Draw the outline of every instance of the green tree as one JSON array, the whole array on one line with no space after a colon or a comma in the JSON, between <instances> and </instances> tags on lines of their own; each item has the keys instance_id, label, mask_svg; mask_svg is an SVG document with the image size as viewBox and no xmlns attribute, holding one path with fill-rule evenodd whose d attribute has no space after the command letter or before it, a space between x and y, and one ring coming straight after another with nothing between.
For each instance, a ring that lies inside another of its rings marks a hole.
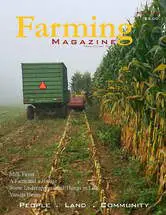
<instances>
[{"instance_id":1,"label":"green tree","mask_svg":"<svg viewBox=\"0 0 166 215\"><path fill-rule=\"evenodd\" d=\"M72 92L80 93L82 89L82 74L81 73L77 71L78 72L75 72L71 79L71 88Z\"/></svg>"},{"instance_id":2,"label":"green tree","mask_svg":"<svg viewBox=\"0 0 166 215\"><path fill-rule=\"evenodd\" d=\"M91 74L88 72L83 73L76 71L78 72L75 72L71 79L71 88L72 92L80 93L81 91L88 92L91 90Z\"/></svg>"},{"instance_id":3,"label":"green tree","mask_svg":"<svg viewBox=\"0 0 166 215\"><path fill-rule=\"evenodd\" d=\"M85 92L90 92L91 90L91 83L92 85L91 81L92 83L91 78L91 74L88 72L86 72L82 75L83 89Z\"/></svg>"}]
</instances>

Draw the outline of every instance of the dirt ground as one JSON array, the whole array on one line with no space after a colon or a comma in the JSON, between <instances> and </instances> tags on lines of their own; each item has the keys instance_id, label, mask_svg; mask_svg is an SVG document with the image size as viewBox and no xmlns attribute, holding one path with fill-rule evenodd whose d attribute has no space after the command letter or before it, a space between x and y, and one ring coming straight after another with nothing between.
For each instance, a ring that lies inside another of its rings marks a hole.
<instances>
[{"instance_id":1,"label":"dirt ground","mask_svg":"<svg viewBox=\"0 0 166 215\"><path fill-rule=\"evenodd\" d=\"M20 193L27 193L27 191L21 192L23 191L16 190L12 187L21 187L29 185L29 184L17 182L16 180L38 179L42 179L46 178L51 165L52 159L60 138L62 134L64 125L65 125L65 120L58 119L57 121L55 120L48 119L41 121L27 121L21 125L15 128L2 137L0 139L1 146L0 157L0 185L1 183L0 192L0 214L11 214L15 215L24 213L25 215L29 213L25 211L21 211L17 208L20 201L27 201L31 197L21 195ZM17 193L21 196L15 197Z\"/></svg>"},{"instance_id":2,"label":"dirt ground","mask_svg":"<svg viewBox=\"0 0 166 215\"><path fill-rule=\"evenodd\" d=\"M29 204L30 200L41 199L50 171L53 166L55 158L55 153L57 152L59 143L65 128L66 120L60 119L50 119L27 121L24 117L24 121L18 120L13 128L5 126L0 128L1 137L0 138L0 215L30 215L31 211L24 208L20 208L20 202ZM48 198L51 204L51 209L46 210L43 214L68 215L101 215L101 207L100 197L95 170L94 159L91 152L91 143L85 122L83 113L77 112L73 112L66 138L66 145L62 153L59 158L60 162L55 177L50 177L56 181L48 184L54 189ZM127 189L131 189L135 192L138 191L128 179L127 170L131 164L128 155L123 152L119 147L112 148L107 144L101 142L98 133L98 126L102 123L99 118L95 119L89 117L91 132L93 136L97 151L97 156L101 165L101 169L104 188L106 192L107 201L110 203L121 203L122 197L125 193ZM123 208L110 208L110 215L144 215L145 210L132 210L128 211ZM134 176L133 183L138 179L138 183L142 183L139 174ZM34 186L37 190L33 190ZM135 200L134 196L130 196Z\"/></svg>"}]
</instances>

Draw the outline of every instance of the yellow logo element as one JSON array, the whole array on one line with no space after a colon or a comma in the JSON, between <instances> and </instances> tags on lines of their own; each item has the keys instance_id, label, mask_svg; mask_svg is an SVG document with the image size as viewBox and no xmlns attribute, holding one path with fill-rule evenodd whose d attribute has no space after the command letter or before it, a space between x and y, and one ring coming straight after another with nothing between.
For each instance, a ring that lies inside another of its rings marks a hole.
<instances>
[{"instance_id":1,"label":"yellow logo element","mask_svg":"<svg viewBox=\"0 0 166 215\"><path fill-rule=\"evenodd\" d=\"M117 37L117 43L122 46L126 46L132 44L133 40L131 36L129 36L132 30L132 25L128 24L120 24L118 28L118 35L115 34L115 26L111 23L104 23L97 25L96 22L96 16L92 16L92 19L93 23L89 25L82 23L77 24L73 23L67 23L63 24L59 23L53 23L50 25L44 24L46 23L41 23L35 24L35 17L33 16L17 16L18 26L18 31L17 38L28 38L28 32L34 32L34 36L37 38L56 38L61 36L64 38L113 38ZM59 32L63 32L62 36Z\"/></svg>"}]
</instances>

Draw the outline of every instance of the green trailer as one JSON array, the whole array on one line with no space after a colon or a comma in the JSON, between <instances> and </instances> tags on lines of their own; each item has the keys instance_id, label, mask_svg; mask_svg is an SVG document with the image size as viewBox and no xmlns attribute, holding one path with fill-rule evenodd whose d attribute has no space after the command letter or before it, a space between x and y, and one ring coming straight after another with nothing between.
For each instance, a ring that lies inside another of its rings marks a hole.
<instances>
[{"instance_id":1,"label":"green trailer","mask_svg":"<svg viewBox=\"0 0 166 215\"><path fill-rule=\"evenodd\" d=\"M37 116L46 115L56 115L64 117L68 116L67 115L67 104L69 100L67 73L67 69L64 63L23 63L22 66L23 93L24 104L28 104L27 111L27 119L34 119L35 115Z\"/></svg>"}]
</instances>

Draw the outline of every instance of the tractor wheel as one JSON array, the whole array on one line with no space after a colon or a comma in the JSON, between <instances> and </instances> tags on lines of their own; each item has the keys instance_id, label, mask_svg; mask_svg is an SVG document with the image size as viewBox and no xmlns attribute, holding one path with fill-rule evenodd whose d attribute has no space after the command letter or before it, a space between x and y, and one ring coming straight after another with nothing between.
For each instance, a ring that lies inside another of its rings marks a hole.
<instances>
[{"instance_id":1,"label":"tractor wheel","mask_svg":"<svg viewBox=\"0 0 166 215\"><path fill-rule=\"evenodd\" d=\"M27 109L27 119L29 120L33 120L34 118L34 108L32 106L28 106Z\"/></svg>"}]
</instances>

